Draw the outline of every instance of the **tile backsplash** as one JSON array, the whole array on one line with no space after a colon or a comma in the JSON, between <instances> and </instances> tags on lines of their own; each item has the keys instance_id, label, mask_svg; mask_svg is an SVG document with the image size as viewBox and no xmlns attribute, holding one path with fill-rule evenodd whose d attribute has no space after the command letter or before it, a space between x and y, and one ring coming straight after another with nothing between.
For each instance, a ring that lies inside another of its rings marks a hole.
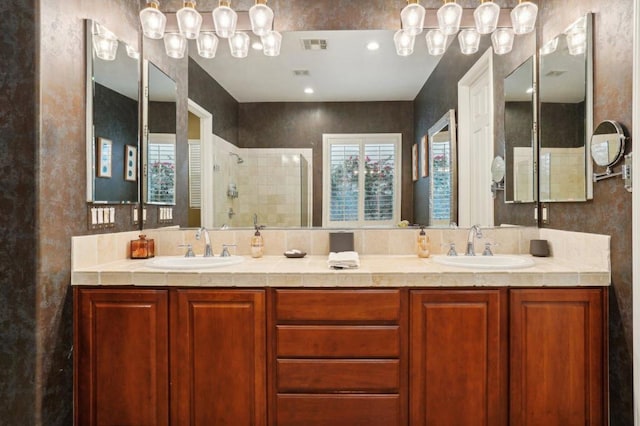
<instances>
[{"instance_id":1,"label":"tile backsplash","mask_svg":"<svg viewBox=\"0 0 640 426\"><path fill-rule=\"evenodd\" d=\"M483 238L475 241L476 253L481 253L485 243L490 242L494 254L528 254L530 239L545 239L549 241L551 256L566 261L577 260L601 268L610 269L610 237L605 235L582 233L530 227L498 227L482 229ZM130 232L72 237L72 270L129 258L129 241L137 239L140 232ZM354 249L362 255L411 255L416 253L416 241L419 229L360 229L349 231L354 233ZM281 255L285 250L297 249L312 255L327 255L329 251L329 233L342 231L323 229L267 229L261 231L265 244L265 255ZM176 227L144 230L146 237L155 239L156 256L183 255L186 251L185 245L191 244L196 255L203 255L204 242L195 239L195 229L180 229ZM236 244L229 250L233 254L250 256L250 240L255 230L243 229L239 230L209 230L214 255L220 254L223 244ZM430 238L432 254L445 254L450 244L454 243L458 253L463 255L466 245L468 229L437 229L425 229Z\"/></svg>"}]
</instances>

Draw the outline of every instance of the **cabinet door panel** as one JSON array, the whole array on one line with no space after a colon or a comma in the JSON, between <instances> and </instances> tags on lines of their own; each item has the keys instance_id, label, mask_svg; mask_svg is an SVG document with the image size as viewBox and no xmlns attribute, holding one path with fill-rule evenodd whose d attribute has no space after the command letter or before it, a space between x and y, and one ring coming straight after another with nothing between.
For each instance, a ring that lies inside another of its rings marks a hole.
<instances>
[{"instance_id":1,"label":"cabinet door panel","mask_svg":"<svg viewBox=\"0 0 640 426\"><path fill-rule=\"evenodd\" d=\"M506 292L498 290L469 290L458 291L428 290L411 292L410 370L410 412L413 426L438 425L500 425L506 423L506 315L501 314L506 308Z\"/></svg>"},{"instance_id":2,"label":"cabinet door panel","mask_svg":"<svg viewBox=\"0 0 640 426\"><path fill-rule=\"evenodd\" d=\"M166 291L146 290L96 290L76 289L76 388L75 393L76 403L75 416L77 425L122 425L139 426L167 425L169 413L168 323L168 299Z\"/></svg>"},{"instance_id":3,"label":"cabinet door panel","mask_svg":"<svg viewBox=\"0 0 640 426\"><path fill-rule=\"evenodd\" d=\"M332 393L347 392L388 393L398 393L400 386L400 360L297 360L286 359L277 361L278 392L300 392L304 393L321 392Z\"/></svg>"},{"instance_id":4,"label":"cabinet door panel","mask_svg":"<svg viewBox=\"0 0 640 426\"><path fill-rule=\"evenodd\" d=\"M183 290L172 295L172 342L173 365L180 366L172 370L172 378L175 385L174 391L172 417L174 424L185 425L245 426L266 424L266 379L265 304L264 291L215 291Z\"/></svg>"},{"instance_id":5,"label":"cabinet door panel","mask_svg":"<svg viewBox=\"0 0 640 426\"><path fill-rule=\"evenodd\" d=\"M521 425L569 426L599 425L604 424L604 363L603 356L604 328L603 295L600 289L537 289L533 290L512 290L511 298L511 423Z\"/></svg>"},{"instance_id":6,"label":"cabinet door panel","mask_svg":"<svg viewBox=\"0 0 640 426\"><path fill-rule=\"evenodd\" d=\"M396 358L400 356L400 335L398 326L277 326L276 330L277 340L277 357L303 357L318 358L322 357L335 358Z\"/></svg>"},{"instance_id":7,"label":"cabinet door panel","mask_svg":"<svg viewBox=\"0 0 640 426\"><path fill-rule=\"evenodd\" d=\"M360 395L356 396L346 395L342 396L324 395L277 395L277 426L402 426L400 403L399 395Z\"/></svg>"}]
</instances>

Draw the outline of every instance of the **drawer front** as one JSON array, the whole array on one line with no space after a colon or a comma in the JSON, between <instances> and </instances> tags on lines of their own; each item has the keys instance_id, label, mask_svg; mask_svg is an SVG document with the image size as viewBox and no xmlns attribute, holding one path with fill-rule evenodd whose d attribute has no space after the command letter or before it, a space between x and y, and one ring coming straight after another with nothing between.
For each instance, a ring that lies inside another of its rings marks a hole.
<instances>
[{"instance_id":1,"label":"drawer front","mask_svg":"<svg viewBox=\"0 0 640 426\"><path fill-rule=\"evenodd\" d=\"M276 315L277 321L296 322L304 321L329 322L335 323L340 322L378 322L395 324L399 322L400 316L400 290L276 290Z\"/></svg>"},{"instance_id":2,"label":"drawer front","mask_svg":"<svg viewBox=\"0 0 640 426\"><path fill-rule=\"evenodd\" d=\"M318 393L348 392L379 393L398 393L400 386L400 362L396 360L299 360L285 359L277 361L277 368L278 392Z\"/></svg>"},{"instance_id":3,"label":"drawer front","mask_svg":"<svg viewBox=\"0 0 640 426\"><path fill-rule=\"evenodd\" d=\"M276 326L277 342L277 357L282 358L372 358L398 358L400 354L400 335L398 326Z\"/></svg>"},{"instance_id":4,"label":"drawer front","mask_svg":"<svg viewBox=\"0 0 640 426\"><path fill-rule=\"evenodd\" d=\"M398 395L340 395L277 395L277 426L388 426L403 425L403 419L401 418L400 399Z\"/></svg>"}]
</instances>

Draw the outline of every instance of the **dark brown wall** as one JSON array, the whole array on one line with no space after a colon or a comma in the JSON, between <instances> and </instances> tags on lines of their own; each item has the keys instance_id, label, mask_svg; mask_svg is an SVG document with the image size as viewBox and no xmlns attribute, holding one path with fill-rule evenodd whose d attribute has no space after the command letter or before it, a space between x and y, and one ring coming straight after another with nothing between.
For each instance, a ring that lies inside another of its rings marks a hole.
<instances>
[{"instance_id":1,"label":"dark brown wall","mask_svg":"<svg viewBox=\"0 0 640 426\"><path fill-rule=\"evenodd\" d=\"M632 195L625 190L621 179L609 179L594 184L594 199L585 203L555 203L550 205L548 228L588 232L611 235L611 250L612 284L609 301L610 384L611 426L633 425L632 350ZM594 125L605 119L618 120L627 130L632 128L632 54L633 2L629 0L613 0L605 2L590 0L568 2L561 0L547 0L542 5L540 17L543 23L542 32L542 42L548 41L585 13L594 11ZM633 148L628 143L627 153Z\"/></svg>"},{"instance_id":2,"label":"dark brown wall","mask_svg":"<svg viewBox=\"0 0 640 426\"><path fill-rule=\"evenodd\" d=\"M239 108L239 140L242 148L264 148L268 147L297 148L313 148L313 226L322 226L322 133L401 133L403 142L402 177L402 218L412 221L413 206L411 172L411 146L413 142L413 102L331 102L327 103L242 103Z\"/></svg>"},{"instance_id":3,"label":"dark brown wall","mask_svg":"<svg viewBox=\"0 0 640 426\"><path fill-rule=\"evenodd\" d=\"M546 148L572 148L584 146L585 142L585 102L578 103L541 103L540 108L540 146Z\"/></svg>"}]
</instances>

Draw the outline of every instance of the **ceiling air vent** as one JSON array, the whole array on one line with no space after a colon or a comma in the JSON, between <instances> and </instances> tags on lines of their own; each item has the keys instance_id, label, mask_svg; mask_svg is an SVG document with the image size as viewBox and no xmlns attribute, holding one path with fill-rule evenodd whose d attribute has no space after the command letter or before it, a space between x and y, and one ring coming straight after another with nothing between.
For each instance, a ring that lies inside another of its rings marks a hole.
<instances>
[{"instance_id":1,"label":"ceiling air vent","mask_svg":"<svg viewBox=\"0 0 640 426\"><path fill-rule=\"evenodd\" d=\"M326 50L327 48L327 41L323 39L301 39L302 42L304 50Z\"/></svg>"},{"instance_id":2,"label":"ceiling air vent","mask_svg":"<svg viewBox=\"0 0 640 426\"><path fill-rule=\"evenodd\" d=\"M293 70L293 74L296 76L308 76L310 75L309 70L303 69L299 69L301 70Z\"/></svg>"},{"instance_id":3,"label":"ceiling air vent","mask_svg":"<svg viewBox=\"0 0 640 426\"><path fill-rule=\"evenodd\" d=\"M568 71L564 70L552 70L545 74L545 77L558 77L566 73Z\"/></svg>"}]
</instances>

